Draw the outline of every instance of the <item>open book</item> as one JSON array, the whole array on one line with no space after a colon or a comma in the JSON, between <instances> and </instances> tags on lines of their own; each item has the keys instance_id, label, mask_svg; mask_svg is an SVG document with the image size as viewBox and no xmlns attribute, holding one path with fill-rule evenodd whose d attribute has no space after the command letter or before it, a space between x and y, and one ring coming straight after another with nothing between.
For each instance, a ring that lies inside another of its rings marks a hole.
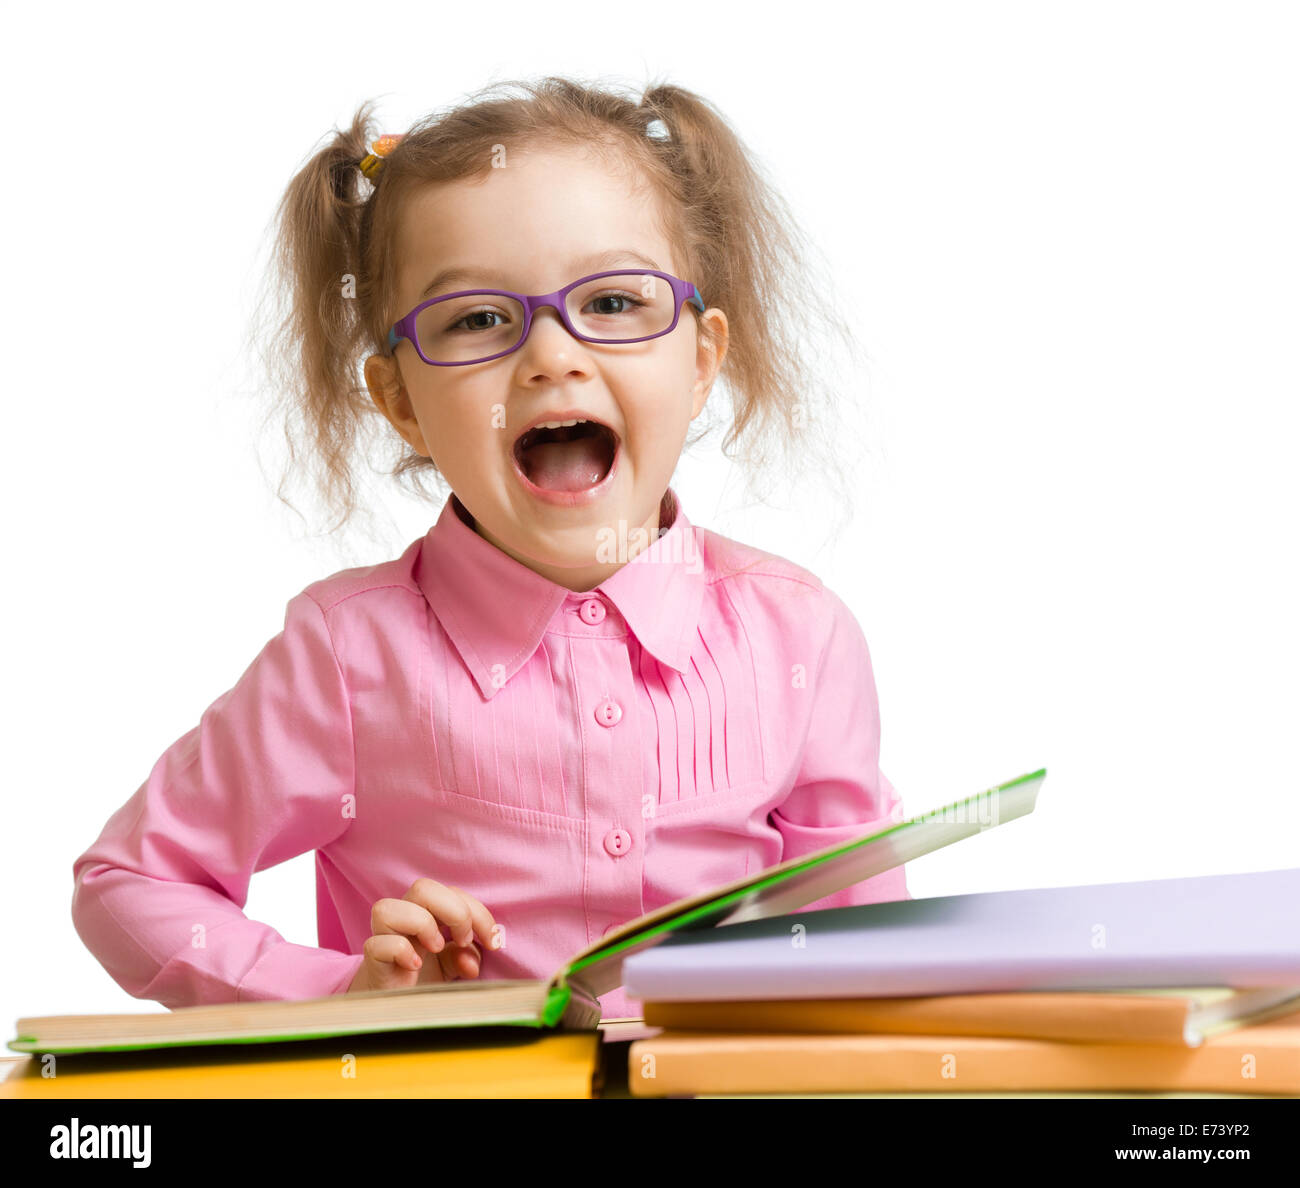
<instances>
[{"instance_id":1,"label":"open book","mask_svg":"<svg viewBox=\"0 0 1300 1188\"><path fill-rule=\"evenodd\" d=\"M32 1017L17 1020L17 1037L6 1044L13 1051L33 1053L67 1053L210 1044L271 1042L430 1028L506 1025L592 1030L601 1020L598 998L621 985L623 960L680 930L722 926L791 913L829 895L967 837L1031 812L1047 770L1042 769L849 842L834 845L663 907L627 923L577 954L547 981L521 979L467 980L292 1001L221 1004L181 1008L167 1013Z\"/></svg>"}]
</instances>

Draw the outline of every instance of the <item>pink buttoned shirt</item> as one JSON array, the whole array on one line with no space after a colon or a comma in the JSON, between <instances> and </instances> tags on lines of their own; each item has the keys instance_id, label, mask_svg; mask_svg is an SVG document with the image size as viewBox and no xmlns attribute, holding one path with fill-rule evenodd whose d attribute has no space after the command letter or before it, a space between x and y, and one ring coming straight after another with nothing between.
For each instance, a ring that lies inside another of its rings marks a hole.
<instances>
[{"instance_id":1,"label":"pink buttoned shirt","mask_svg":"<svg viewBox=\"0 0 1300 1188\"><path fill-rule=\"evenodd\" d=\"M483 901L499 927L502 946L482 951L481 978L548 978L577 952L618 925L673 901L903 819L902 802L879 768L879 712L868 645L846 604L804 568L689 523L670 487L661 502L661 536L591 591L577 594L535 573L480 537L460 500L449 496L434 526L393 561L342 571L310 585L287 603L284 626L241 675L157 761L148 777L74 864L73 921L84 942L127 993L173 1008L219 1002L317 997L345 991L360 965L375 900L402 897L421 876L457 887ZM253 873L314 850L319 948L296 944L242 912ZM909 897L901 867L817 901L804 911ZM641 1003L619 989L600 1000L605 1017L640 1014ZM607 557L626 557L627 540L609 539Z\"/></svg>"}]
</instances>

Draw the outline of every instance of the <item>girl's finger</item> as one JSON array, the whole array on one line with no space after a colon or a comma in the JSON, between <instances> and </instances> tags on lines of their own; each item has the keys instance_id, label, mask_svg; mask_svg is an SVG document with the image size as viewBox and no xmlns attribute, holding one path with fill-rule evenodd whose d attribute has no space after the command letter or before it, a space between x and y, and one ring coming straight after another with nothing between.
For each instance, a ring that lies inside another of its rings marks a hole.
<instances>
[{"instance_id":1,"label":"girl's finger","mask_svg":"<svg viewBox=\"0 0 1300 1188\"><path fill-rule=\"evenodd\" d=\"M472 904L467 896L457 888L429 879L417 879L402 898L425 909L440 924L445 924L456 944L467 945L474 939L474 929L477 923L476 916L482 909L477 900Z\"/></svg>"},{"instance_id":2,"label":"girl's finger","mask_svg":"<svg viewBox=\"0 0 1300 1188\"><path fill-rule=\"evenodd\" d=\"M451 888L463 896L469 906L474 929L474 935L484 947L491 948L493 944L496 925L492 914L480 900L456 887Z\"/></svg>"},{"instance_id":3,"label":"girl's finger","mask_svg":"<svg viewBox=\"0 0 1300 1188\"><path fill-rule=\"evenodd\" d=\"M464 943L472 938L473 924L468 903L459 891L428 878L420 878L414 882L403 898L403 902L409 902L424 909L439 924L447 927L453 940Z\"/></svg>"},{"instance_id":4,"label":"girl's finger","mask_svg":"<svg viewBox=\"0 0 1300 1188\"><path fill-rule=\"evenodd\" d=\"M468 946L460 948L456 956L460 975L465 978L473 978L477 977L481 967L481 955L477 945L472 943Z\"/></svg>"},{"instance_id":5,"label":"girl's finger","mask_svg":"<svg viewBox=\"0 0 1300 1188\"><path fill-rule=\"evenodd\" d=\"M408 937L401 935L388 934L384 935L373 935L364 943L363 952L366 958L373 962L392 965L407 971L418 971L423 960Z\"/></svg>"},{"instance_id":6,"label":"girl's finger","mask_svg":"<svg viewBox=\"0 0 1300 1188\"><path fill-rule=\"evenodd\" d=\"M462 949L453 942L448 942L444 949L435 956L434 963L440 971L440 981L454 981L459 979L463 976L459 959Z\"/></svg>"},{"instance_id":7,"label":"girl's finger","mask_svg":"<svg viewBox=\"0 0 1300 1188\"><path fill-rule=\"evenodd\" d=\"M437 953L443 949L445 942L439 927L439 920L419 903L406 899L384 898L373 904L371 920L371 931L373 935L394 934L418 938L419 942L431 952Z\"/></svg>"}]
</instances>

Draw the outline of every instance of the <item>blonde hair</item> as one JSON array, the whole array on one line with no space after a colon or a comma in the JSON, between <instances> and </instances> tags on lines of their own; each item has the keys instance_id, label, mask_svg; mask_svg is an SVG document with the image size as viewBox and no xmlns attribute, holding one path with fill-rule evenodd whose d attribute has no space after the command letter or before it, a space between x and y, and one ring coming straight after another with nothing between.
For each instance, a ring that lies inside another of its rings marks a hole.
<instances>
[{"instance_id":1,"label":"blonde hair","mask_svg":"<svg viewBox=\"0 0 1300 1188\"><path fill-rule=\"evenodd\" d=\"M388 445L387 473L425 500L435 498L422 483L427 476L448 489L432 460L414 452L391 428L369 396L362 373L366 355L387 352L388 329L404 311L394 309L400 215L406 200L429 184L484 177L491 170L495 145L510 151L543 145L581 148L646 179L659 199L680 275L696 283L706 303L726 313L730 340L713 392L686 445L695 444L721 419L727 428L721 452L742 465L750 491L763 500L765 480L809 471L829 484L840 512L849 506L838 446L847 442L832 386L818 381L843 350L856 361L860 348L837 312L824 267L758 164L721 114L707 100L679 86L652 83L636 101L603 87L548 76L536 82L501 82L413 125L386 159L373 186L357 167L382 129L373 120L374 101L362 103L348 129L339 131L295 174L277 207L269 295L260 302L253 332L272 396L266 420L281 417L290 457L276 493L281 500L301 450L337 532L360 510L354 461ZM716 415L718 385L730 395L730 411ZM697 322L703 335L711 332L711 322Z\"/></svg>"}]
</instances>

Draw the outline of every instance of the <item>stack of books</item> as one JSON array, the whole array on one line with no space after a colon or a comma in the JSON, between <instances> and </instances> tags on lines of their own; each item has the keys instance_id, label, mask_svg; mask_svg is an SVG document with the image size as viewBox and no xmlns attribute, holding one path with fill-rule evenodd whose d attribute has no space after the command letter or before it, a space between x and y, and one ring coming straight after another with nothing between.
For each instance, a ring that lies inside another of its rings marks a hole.
<instances>
[{"instance_id":1,"label":"stack of books","mask_svg":"<svg viewBox=\"0 0 1300 1188\"><path fill-rule=\"evenodd\" d=\"M626 993L643 1000L645 1023L663 1029L629 1048L629 1091L634 1095L1058 1092L1174 1092L1300 1095L1300 869L1251 873L948 896L792 914L703 933L683 933L629 959L624 969Z\"/></svg>"},{"instance_id":2,"label":"stack of books","mask_svg":"<svg viewBox=\"0 0 1300 1188\"><path fill-rule=\"evenodd\" d=\"M630 1092L638 1096L772 1093L1189 1090L1221 1093L1300 1094L1300 870L911 900L818 912L798 910L849 886L1032 812L1046 772L1041 769L952 804L659 908L626 924L572 957L547 980L473 980L297 1001L222 1004L140 1014L19 1018L12 1052L59 1055L59 1089L81 1096L151 1094L168 1068L168 1096L206 1095L217 1082L230 1096L588 1096L599 1089L601 1041L628 1035ZM645 1024L601 1022L599 998L619 986L645 1004ZM375 1044L367 1079L339 1077L339 1038L366 1037ZM0 1096L49 1095L36 1060L0 1084Z\"/></svg>"},{"instance_id":3,"label":"stack of books","mask_svg":"<svg viewBox=\"0 0 1300 1188\"><path fill-rule=\"evenodd\" d=\"M201 1061L209 1066L202 1083L220 1079L227 1092L289 1096L350 1096L363 1085L377 1094L448 1096L490 1094L494 1083L502 1096L554 1093L586 1095L598 1088L600 1041L619 1034L609 1028L602 1037L599 997L621 985L624 960L686 930L708 930L787 913L920 856L1032 812L1045 771L1039 770L931 812L667 905L626 924L574 956L547 980L480 979L295 1001L218 1004L136 1014L21 1017L8 1047L16 1052L60 1057L59 1085L91 1097L101 1083L108 1095L151 1082L163 1065L179 1070ZM339 1085L337 1039L366 1036L389 1045L378 1075ZM39 1060L0 1084L0 1096L43 1094ZM169 1081L171 1095L205 1090L183 1071ZM322 1043L317 1064L289 1054L294 1045ZM258 1074L251 1082L246 1070L259 1061ZM112 1075L101 1082L89 1078L98 1072Z\"/></svg>"}]
</instances>

